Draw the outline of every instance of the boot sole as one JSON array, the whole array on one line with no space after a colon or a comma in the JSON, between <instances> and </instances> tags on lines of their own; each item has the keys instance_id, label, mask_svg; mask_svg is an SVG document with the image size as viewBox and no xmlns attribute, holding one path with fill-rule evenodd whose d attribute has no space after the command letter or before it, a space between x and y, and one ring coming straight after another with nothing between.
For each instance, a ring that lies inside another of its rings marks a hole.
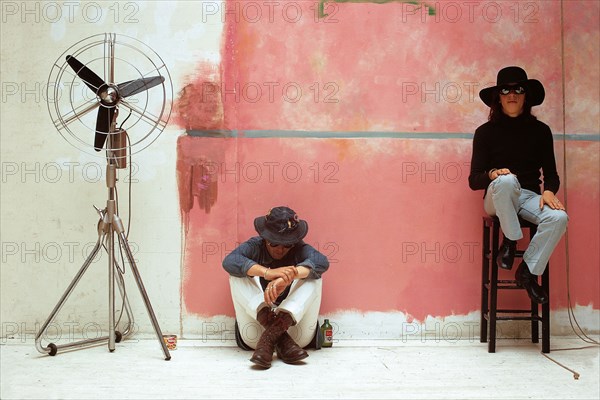
<instances>
[{"instance_id":1,"label":"boot sole","mask_svg":"<svg viewBox=\"0 0 600 400\"><path fill-rule=\"evenodd\" d=\"M264 361L259 359L251 358L250 361L263 368L267 369L271 367L271 363L268 363Z\"/></svg>"},{"instance_id":2,"label":"boot sole","mask_svg":"<svg viewBox=\"0 0 600 400\"><path fill-rule=\"evenodd\" d=\"M309 356L307 353L299 357L297 357L293 359L288 359L281 357L278 351L277 353L277 357L285 363L288 364L294 364L309 357Z\"/></svg>"}]
</instances>

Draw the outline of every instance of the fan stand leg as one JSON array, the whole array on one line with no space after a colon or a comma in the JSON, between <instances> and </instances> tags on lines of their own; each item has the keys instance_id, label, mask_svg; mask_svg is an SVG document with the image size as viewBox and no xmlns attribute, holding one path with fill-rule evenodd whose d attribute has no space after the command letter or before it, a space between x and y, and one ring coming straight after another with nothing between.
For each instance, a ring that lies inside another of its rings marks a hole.
<instances>
[{"instance_id":1,"label":"fan stand leg","mask_svg":"<svg viewBox=\"0 0 600 400\"><path fill-rule=\"evenodd\" d=\"M122 223L116 212L116 203L114 195L114 187L116 180L115 166L111 163L107 167L107 182L109 189L109 197L106 208L99 211L101 217L98 226L98 239L95 246L47 319L36 336L35 341L36 349L41 353L55 356L60 349L70 349L93 345L107 341L110 352L114 351L116 342L120 341L123 336L115 331L115 293L114 286L115 276L114 237L116 233L121 246L125 251L127 258L130 263L138 288L141 294L166 360L172 359L163 339L161 330L155 315L127 240ZM73 291L102 247L105 238L108 238L109 272L109 332L108 336L78 341L62 345L57 345L50 343L46 348L42 344L42 337ZM125 292L124 283L118 280L119 290L124 300L126 313L130 319L126 331L127 336L132 330L132 312Z\"/></svg>"},{"instance_id":2,"label":"fan stand leg","mask_svg":"<svg viewBox=\"0 0 600 400\"><path fill-rule=\"evenodd\" d=\"M109 327L108 334L109 332L108 348L110 352L114 352L116 339L115 332L115 302L114 298L115 294L114 288L115 272L114 242L114 231L111 226L108 233L108 250L109 264L108 275L109 307ZM112 213L109 206L109 210L108 219L112 218Z\"/></svg>"},{"instance_id":3,"label":"fan stand leg","mask_svg":"<svg viewBox=\"0 0 600 400\"><path fill-rule=\"evenodd\" d=\"M125 251L126 255L135 278L135 281L141 294L158 340L161 346L165 359L170 361L171 357L169 351L163 339L163 335L146 291L140 274L130 248L121 223L119 217L115 215L115 226L119 227L118 235L121 245Z\"/></svg>"},{"instance_id":4,"label":"fan stand leg","mask_svg":"<svg viewBox=\"0 0 600 400\"><path fill-rule=\"evenodd\" d=\"M114 199L114 189L116 182L116 171L117 165L111 161L107 167L107 185L109 188L109 200L107 201L108 217L111 222L111 228L109 244L109 312L109 318L114 318L114 250L110 247L113 243L114 233L116 233L121 246L125 251L126 255L135 278L136 283L144 301L145 305L163 352L166 361L171 359L170 353L163 339L162 332L157 320L132 253L125 232L122 222L116 212L116 202ZM109 350L114 352L114 329L110 329L109 334ZM114 327L114 321L109 321L109 326Z\"/></svg>"},{"instance_id":5,"label":"fan stand leg","mask_svg":"<svg viewBox=\"0 0 600 400\"><path fill-rule=\"evenodd\" d=\"M87 270L100 250L103 241L106 235L106 231L99 229L99 236L95 246L70 284L37 334L35 340L35 344L38 351L42 353L56 353L57 349L78 347L87 344L97 343L106 339L106 337L93 339L57 346L55 345L47 347L43 347L41 344L42 337L43 335L71 294L73 290ZM104 223L102 217L99 224L102 226Z\"/></svg>"}]
</instances>

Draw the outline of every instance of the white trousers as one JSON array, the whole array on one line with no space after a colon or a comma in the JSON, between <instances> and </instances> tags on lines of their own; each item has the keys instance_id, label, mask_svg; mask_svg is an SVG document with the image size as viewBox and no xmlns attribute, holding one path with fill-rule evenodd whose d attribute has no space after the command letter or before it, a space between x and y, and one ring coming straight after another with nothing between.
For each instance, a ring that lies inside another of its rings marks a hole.
<instances>
[{"instance_id":1,"label":"white trousers","mask_svg":"<svg viewBox=\"0 0 600 400\"><path fill-rule=\"evenodd\" d=\"M274 311L285 311L291 315L295 324L288 329L288 333L300 347L306 347L314 337L317 328L322 292L322 279L305 279L303 280L296 280L292 283L289 294ZM230 276L230 286L238 327L243 341L254 350L264 330L257 320L257 314L260 309L268 306L264 300L264 293L258 277L238 277Z\"/></svg>"},{"instance_id":2,"label":"white trousers","mask_svg":"<svg viewBox=\"0 0 600 400\"><path fill-rule=\"evenodd\" d=\"M523 235L519 222L518 217L537 225L537 232L532 239L523 256L523 260L527 263L531 273L535 275L542 275L551 255L566 230L568 219L566 212L562 210L555 210L546 205L541 210L539 206L541 196L533 191L522 189L516 176L512 175L501 175L489 184L484 201L484 208L488 215L498 217L502 231L507 238L515 241L521 239Z\"/></svg>"}]
</instances>

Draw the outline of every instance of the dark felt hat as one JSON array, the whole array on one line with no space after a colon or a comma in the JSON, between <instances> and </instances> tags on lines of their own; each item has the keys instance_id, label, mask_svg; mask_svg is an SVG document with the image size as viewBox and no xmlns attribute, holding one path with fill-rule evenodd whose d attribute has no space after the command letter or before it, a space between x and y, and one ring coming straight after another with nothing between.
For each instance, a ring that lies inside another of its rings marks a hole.
<instances>
[{"instance_id":1,"label":"dark felt hat","mask_svg":"<svg viewBox=\"0 0 600 400\"><path fill-rule=\"evenodd\" d=\"M266 215L255 218L254 225L256 230L262 238L273 244L290 245L296 244L304 238L308 231L308 225L306 221L300 220L297 214L291 209L284 206L279 206L271 209Z\"/></svg>"},{"instance_id":2,"label":"dark felt hat","mask_svg":"<svg viewBox=\"0 0 600 400\"><path fill-rule=\"evenodd\" d=\"M486 105L491 107L494 97L495 92L498 90L499 86L511 84L517 84L522 85L525 89L527 102L532 106L540 105L544 101L545 95L545 91L541 82L535 79L528 79L527 74L522 68L515 66L510 66L502 69L498 72L496 86L489 87L481 90L479 93L480 98Z\"/></svg>"}]
</instances>

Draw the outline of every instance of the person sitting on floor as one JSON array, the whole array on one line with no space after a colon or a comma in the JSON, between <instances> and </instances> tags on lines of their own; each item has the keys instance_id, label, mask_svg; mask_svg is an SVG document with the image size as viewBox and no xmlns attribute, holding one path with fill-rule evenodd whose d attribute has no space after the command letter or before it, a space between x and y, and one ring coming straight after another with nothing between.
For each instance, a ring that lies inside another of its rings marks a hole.
<instances>
[{"instance_id":1,"label":"person sitting on floor","mask_svg":"<svg viewBox=\"0 0 600 400\"><path fill-rule=\"evenodd\" d=\"M240 335L244 343L255 350L250 360L263 368L270 368L275 349L278 358L287 363L295 363L308 357L308 353L304 349L314 337L318 324L322 290L321 275L329 269L329 262L325 256L302 240L308 232L308 225L306 221L299 219L295 211L285 206L272 208L267 214L255 218L254 227L260 236L253 237L241 244L223 259L223 266L230 276L230 288ZM252 335L257 325L261 335Z\"/></svg>"}]
</instances>

